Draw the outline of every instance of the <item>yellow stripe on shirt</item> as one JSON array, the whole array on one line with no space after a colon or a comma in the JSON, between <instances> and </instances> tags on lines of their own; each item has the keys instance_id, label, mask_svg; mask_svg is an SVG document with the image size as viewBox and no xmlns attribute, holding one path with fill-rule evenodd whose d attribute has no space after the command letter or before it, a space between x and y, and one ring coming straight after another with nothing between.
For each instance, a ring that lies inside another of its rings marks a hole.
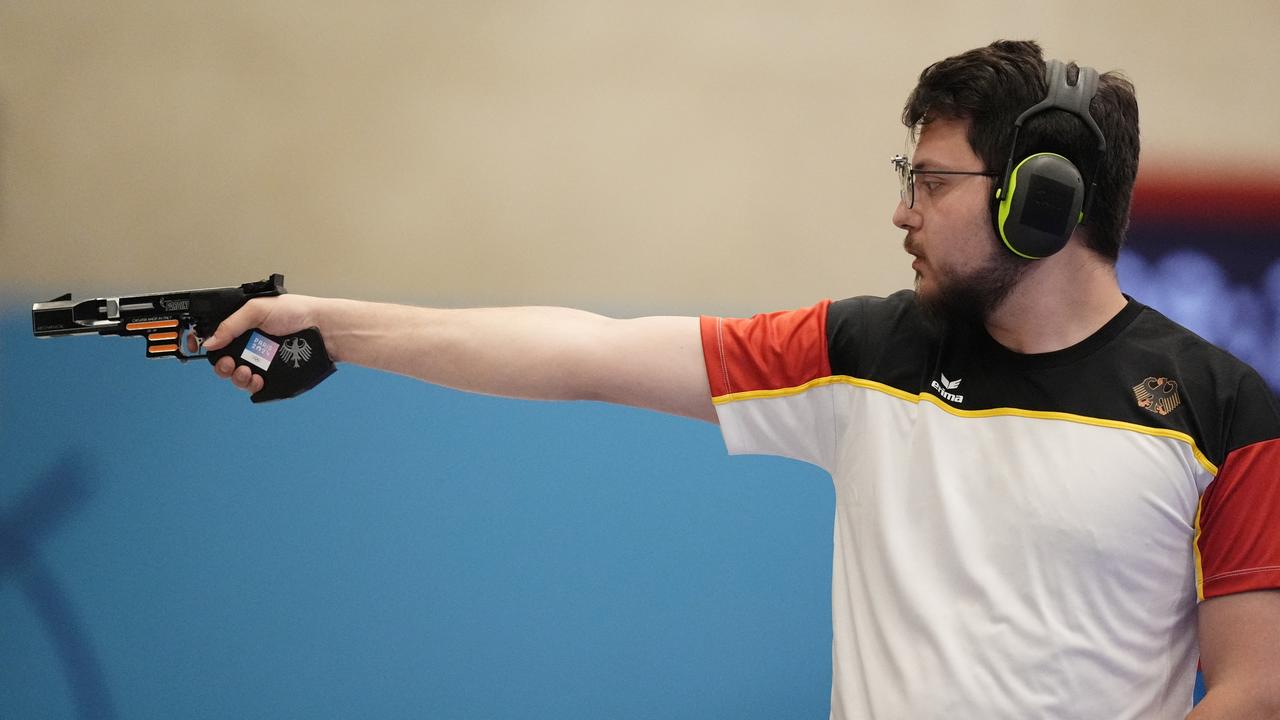
<instances>
[{"instance_id":1,"label":"yellow stripe on shirt","mask_svg":"<svg viewBox=\"0 0 1280 720\"><path fill-rule=\"evenodd\" d=\"M817 387L842 384L877 391L911 403L928 402L948 413L958 417L979 418L1014 416L1035 419L1058 420L1131 431L1153 436L1176 440L1189 445L1197 462L1211 474L1217 476L1218 469L1197 446L1193 438L1185 433L1165 428L1154 428L1138 424L1053 411L1041 411L1016 408L995 408L980 410L966 410L953 407L934 395L927 393L912 394L882 383L843 375L837 375L814 379L799 386L778 389L745 391L713 397L712 401L716 406L748 400L787 397L801 394Z\"/></svg>"}]
</instances>

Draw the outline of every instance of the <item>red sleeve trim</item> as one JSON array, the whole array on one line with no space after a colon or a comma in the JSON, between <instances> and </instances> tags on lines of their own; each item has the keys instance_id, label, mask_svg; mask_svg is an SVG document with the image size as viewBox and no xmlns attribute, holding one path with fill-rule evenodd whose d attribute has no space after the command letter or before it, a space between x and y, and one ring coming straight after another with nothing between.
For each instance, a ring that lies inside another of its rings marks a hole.
<instances>
[{"instance_id":1,"label":"red sleeve trim","mask_svg":"<svg viewBox=\"0 0 1280 720\"><path fill-rule=\"evenodd\" d=\"M1206 490L1202 499L1197 547L1203 579L1202 598L1206 598L1254 590L1280 588L1280 439L1272 439L1234 450L1228 454L1217 477Z\"/></svg>"},{"instance_id":2,"label":"red sleeve trim","mask_svg":"<svg viewBox=\"0 0 1280 720\"><path fill-rule=\"evenodd\" d=\"M737 319L702 316L700 320L704 358L713 398L742 392L791 388L831 374L826 331L827 314L830 301L825 300L810 308L757 315L749 319Z\"/></svg>"}]
</instances>

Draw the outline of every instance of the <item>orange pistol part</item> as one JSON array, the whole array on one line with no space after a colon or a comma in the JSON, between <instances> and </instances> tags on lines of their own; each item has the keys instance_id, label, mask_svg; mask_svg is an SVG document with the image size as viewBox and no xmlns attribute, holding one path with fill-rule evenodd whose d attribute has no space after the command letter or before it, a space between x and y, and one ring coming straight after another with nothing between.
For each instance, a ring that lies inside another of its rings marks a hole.
<instances>
[{"instance_id":1,"label":"orange pistol part","mask_svg":"<svg viewBox=\"0 0 1280 720\"><path fill-rule=\"evenodd\" d=\"M126 324L126 330L133 331L172 328L177 328L179 324L179 320L171 320L147 322L132 323Z\"/></svg>"}]
</instances>

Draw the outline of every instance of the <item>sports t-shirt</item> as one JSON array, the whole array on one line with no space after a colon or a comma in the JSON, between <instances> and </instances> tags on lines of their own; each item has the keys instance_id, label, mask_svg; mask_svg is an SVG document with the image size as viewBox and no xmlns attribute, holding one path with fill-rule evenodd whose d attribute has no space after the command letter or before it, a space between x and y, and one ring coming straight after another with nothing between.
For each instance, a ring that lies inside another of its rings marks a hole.
<instances>
[{"instance_id":1,"label":"sports t-shirt","mask_svg":"<svg viewBox=\"0 0 1280 720\"><path fill-rule=\"evenodd\" d=\"M1280 418L1274 397L1255 371L1133 299L1101 329L1075 346L1045 354L1021 355L999 346L982 328L942 330L905 290L886 298L862 297L744 319L701 318L704 357L719 421L729 452L789 456L830 471L836 491L832 593L833 669L832 719L1047 718L1183 718L1190 711L1198 654L1195 617L1198 600L1280 584Z\"/></svg>"}]
</instances>

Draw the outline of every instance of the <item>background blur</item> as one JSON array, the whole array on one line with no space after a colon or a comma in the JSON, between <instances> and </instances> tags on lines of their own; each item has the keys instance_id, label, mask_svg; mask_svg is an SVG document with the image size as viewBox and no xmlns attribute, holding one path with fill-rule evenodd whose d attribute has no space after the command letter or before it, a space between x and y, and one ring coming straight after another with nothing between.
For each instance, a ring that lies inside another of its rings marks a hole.
<instances>
[{"instance_id":1,"label":"background blur","mask_svg":"<svg viewBox=\"0 0 1280 720\"><path fill-rule=\"evenodd\" d=\"M282 271L292 292L447 305L564 304L612 314L749 314L855 294L892 292L912 280L900 233L888 222L898 191L886 159L903 147L900 105L927 63L1001 37L1040 39L1048 55L1127 73L1139 91L1144 149L1129 252L1119 268L1124 289L1251 362L1280 390L1280 104L1269 84L1280 71L1280 4L1259 0L1215 5L1150 2L949 3L695 2L219 2L5 0L0 14L0 717L736 717L825 717L829 684L830 481L814 468L767 459L725 458L716 428L685 420L593 405L527 403L469 396L347 366L307 397L257 408L198 364L144 360L143 342L101 337L33 341L29 304L71 291L79 298L238 284Z\"/></svg>"}]
</instances>

